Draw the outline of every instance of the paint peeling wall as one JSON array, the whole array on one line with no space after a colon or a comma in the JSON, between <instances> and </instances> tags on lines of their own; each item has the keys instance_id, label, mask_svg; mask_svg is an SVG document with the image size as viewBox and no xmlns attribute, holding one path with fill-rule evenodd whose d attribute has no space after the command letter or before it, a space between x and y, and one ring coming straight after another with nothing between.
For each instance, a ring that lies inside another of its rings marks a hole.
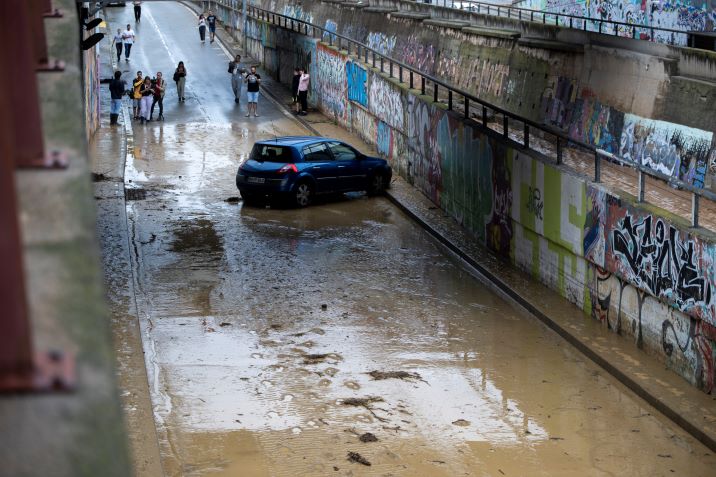
<instances>
[{"instance_id":1,"label":"paint peeling wall","mask_svg":"<svg viewBox=\"0 0 716 477\"><path fill-rule=\"evenodd\" d=\"M484 131L476 123L466 120L388 78L359 60L319 41L281 30L275 36L278 55L297 55L313 57L312 98L322 111L376 146L380 154L390 160L395 170L467 228L482 243L561 294L614 331L632 338L637 346L654 355L699 388L710 393L713 389L716 330L716 237L707 238L685 232L689 225L659 210L647 210L627 197L619 197L564 169L506 145L498 135ZM259 38L249 43L253 57L266 50ZM608 131L611 117L601 119ZM659 129L648 122L640 127ZM624 124L631 124L629 117L624 117Z\"/></svg>"}]
</instances>

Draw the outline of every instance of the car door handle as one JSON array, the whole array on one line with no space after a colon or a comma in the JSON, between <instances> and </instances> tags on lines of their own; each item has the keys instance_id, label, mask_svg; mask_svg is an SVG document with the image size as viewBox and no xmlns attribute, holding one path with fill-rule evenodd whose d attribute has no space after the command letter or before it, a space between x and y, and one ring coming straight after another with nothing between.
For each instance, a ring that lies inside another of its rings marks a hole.
<instances>
[{"instance_id":1,"label":"car door handle","mask_svg":"<svg viewBox=\"0 0 716 477\"><path fill-rule=\"evenodd\" d=\"M339 168L345 168L346 166L341 165L339 166L337 167Z\"/></svg>"},{"instance_id":2,"label":"car door handle","mask_svg":"<svg viewBox=\"0 0 716 477\"><path fill-rule=\"evenodd\" d=\"M317 170L322 168L318 166L314 166L313 168L312 166L312 170Z\"/></svg>"}]
</instances>

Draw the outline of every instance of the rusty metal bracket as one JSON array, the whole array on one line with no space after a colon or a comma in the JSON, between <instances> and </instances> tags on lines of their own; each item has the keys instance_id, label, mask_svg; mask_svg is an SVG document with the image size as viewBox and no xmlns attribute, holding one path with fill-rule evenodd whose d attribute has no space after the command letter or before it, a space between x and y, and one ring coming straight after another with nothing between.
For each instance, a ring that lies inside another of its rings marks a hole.
<instances>
[{"instance_id":1,"label":"rusty metal bracket","mask_svg":"<svg viewBox=\"0 0 716 477\"><path fill-rule=\"evenodd\" d=\"M40 168L43 169L65 169L69 166L69 161L66 153L58 150L53 150L46 154L42 157L35 160L25 159L15 164L18 169Z\"/></svg>"},{"instance_id":2,"label":"rusty metal bracket","mask_svg":"<svg viewBox=\"0 0 716 477\"><path fill-rule=\"evenodd\" d=\"M75 360L73 355L57 351L51 351L42 353L34 353L32 368L22 372L0 374L0 393L47 392L69 392L74 390L76 386Z\"/></svg>"},{"instance_id":3,"label":"rusty metal bracket","mask_svg":"<svg viewBox=\"0 0 716 477\"><path fill-rule=\"evenodd\" d=\"M65 62L61 60L51 59L47 59L46 61L39 63L36 67L36 71L39 72L51 73L54 72L63 72L65 69Z\"/></svg>"}]
</instances>

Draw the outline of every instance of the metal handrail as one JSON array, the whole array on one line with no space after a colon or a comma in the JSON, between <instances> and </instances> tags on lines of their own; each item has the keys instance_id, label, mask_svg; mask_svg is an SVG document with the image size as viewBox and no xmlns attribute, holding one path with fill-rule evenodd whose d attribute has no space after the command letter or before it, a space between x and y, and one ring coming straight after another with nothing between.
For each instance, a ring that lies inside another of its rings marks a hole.
<instances>
[{"instance_id":1,"label":"metal handrail","mask_svg":"<svg viewBox=\"0 0 716 477\"><path fill-rule=\"evenodd\" d=\"M618 164L630 166L639 172L640 180L639 200L644 201L644 185L643 176L654 177L670 185L692 193L692 227L698 227L698 206L700 197L716 202L716 193L696 187L681 180L666 175L630 160L622 158L583 142L572 138L566 134L553 128L518 115L486 101L402 62L383 54L363 43L310 22L248 4L248 14L257 19L316 38L316 32L320 32L318 38L327 38L331 47L337 39L338 50L347 45L348 55L352 54L352 46L355 47L356 56L375 68L379 67L381 72L385 74L384 67L386 62L389 66L389 76L395 78L393 74L394 67L398 67L400 83L409 84L411 89L419 89L422 95L430 94L434 102L439 102L439 88L443 88L448 95L448 110L454 111L454 97L461 97L464 105L464 119L471 119L469 115L473 102L482 107L481 121L482 127L495 131L487 126L487 110L502 116L503 137L507 140L541 155L545 153L529 146L530 127L556 139L556 164L562 164L562 146L568 145L577 146L594 154L595 165L594 182L601 183L601 159L605 158ZM508 137L508 125L509 119L523 124L524 137L522 144ZM420 78L420 88L415 88L415 74ZM426 80L433 84L433 91L426 90ZM404 69L408 71L409 82L404 81Z\"/></svg>"},{"instance_id":2,"label":"metal handrail","mask_svg":"<svg viewBox=\"0 0 716 477\"><path fill-rule=\"evenodd\" d=\"M508 18L514 18L518 20L540 21L545 24L584 30L585 31L595 31L599 33L618 35L620 27L627 31L631 28L631 38L656 42L654 32L656 31L669 33L671 37L667 44L675 44L675 34L689 35L688 31L653 26L584 16L537 10L509 5L492 4L474 0L422 0L423 3L477 13L484 13L492 16L495 11L497 16L502 16L505 11ZM645 30L650 32L647 38L637 38L637 31L642 34ZM596 30L589 30L587 26L588 22L598 26ZM602 25L609 25L612 29L604 29Z\"/></svg>"}]
</instances>

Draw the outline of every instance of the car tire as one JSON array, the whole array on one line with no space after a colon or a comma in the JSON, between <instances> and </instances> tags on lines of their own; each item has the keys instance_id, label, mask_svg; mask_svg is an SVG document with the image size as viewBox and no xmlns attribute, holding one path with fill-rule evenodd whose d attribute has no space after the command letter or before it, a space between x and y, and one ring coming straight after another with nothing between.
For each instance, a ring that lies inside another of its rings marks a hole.
<instances>
[{"instance_id":1,"label":"car tire","mask_svg":"<svg viewBox=\"0 0 716 477\"><path fill-rule=\"evenodd\" d=\"M292 195L292 201L294 205L300 208L308 206L312 202L314 194L314 187L310 183L306 181L302 181L297 184L294 188Z\"/></svg>"},{"instance_id":2,"label":"car tire","mask_svg":"<svg viewBox=\"0 0 716 477\"><path fill-rule=\"evenodd\" d=\"M369 178L367 190L367 194L371 196L375 196L384 194L385 190L389 187L389 180L385 174L380 173L376 173Z\"/></svg>"}]
</instances>

